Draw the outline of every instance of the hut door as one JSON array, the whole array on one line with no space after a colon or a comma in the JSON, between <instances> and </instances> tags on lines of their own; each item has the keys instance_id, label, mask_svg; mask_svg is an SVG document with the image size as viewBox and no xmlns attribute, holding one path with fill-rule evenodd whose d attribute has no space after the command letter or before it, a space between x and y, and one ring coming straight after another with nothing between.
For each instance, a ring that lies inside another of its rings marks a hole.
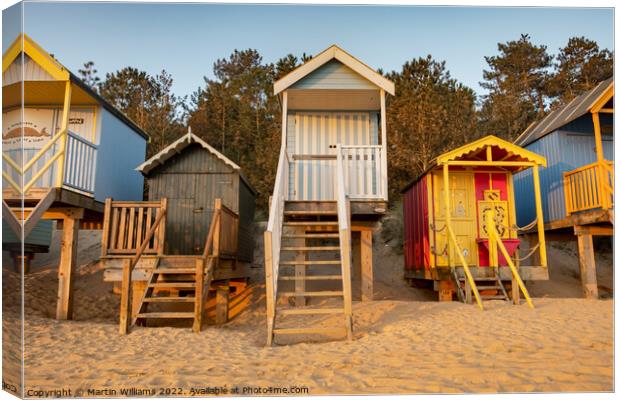
<instances>
[{"instance_id":1,"label":"hut door","mask_svg":"<svg viewBox=\"0 0 620 400\"><path fill-rule=\"evenodd\" d=\"M476 226L474 195L473 174L462 172L451 172L449 177L450 181L450 191L449 196L450 202L452 227L461 250L468 264L472 265L477 261L476 234L477 224ZM433 174L434 195L434 226L435 230L434 251L436 255L436 266L449 266L449 261L447 252L450 251L450 256L455 266L459 265L457 254L454 247L448 245L448 233L445 227L445 208L443 182L443 177L441 171Z\"/></svg>"},{"instance_id":2,"label":"hut door","mask_svg":"<svg viewBox=\"0 0 620 400\"><path fill-rule=\"evenodd\" d=\"M294 186L291 198L298 200L335 200L333 179L337 144L348 145L369 145L377 143L377 127L371 123L371 114L367 112L308 112L295 114L295 122L294 137L289 140L289 157L293 164L292 170ZM352 168L347 176L356 177L360 173Z\"/></svg>"}]
</instances>

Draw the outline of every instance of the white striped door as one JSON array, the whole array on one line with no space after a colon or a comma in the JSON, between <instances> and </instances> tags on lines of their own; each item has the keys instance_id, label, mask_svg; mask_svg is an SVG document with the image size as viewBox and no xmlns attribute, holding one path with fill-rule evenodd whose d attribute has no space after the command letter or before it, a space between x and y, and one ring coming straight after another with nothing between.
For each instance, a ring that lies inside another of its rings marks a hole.
<instances>
[{"instance_id":1,"label":"white striped door","mask_svg":"<svg viewBox=\"0 0 620 400\"><path fill-rule=\"evenodd\" d=\"M372 121L371 112L299 112L295 114L294 151L290 152L294 166L294 183L293 198L300 200L331 200L335 199L333 178L335 165L336 145L364 145L377 144L377 134L376 121ZM354 168L364 168L353 162L349 168L353 168L353 170L347 172L349 176L356 176L362 173Z\"/></svg>"}]
</instances>

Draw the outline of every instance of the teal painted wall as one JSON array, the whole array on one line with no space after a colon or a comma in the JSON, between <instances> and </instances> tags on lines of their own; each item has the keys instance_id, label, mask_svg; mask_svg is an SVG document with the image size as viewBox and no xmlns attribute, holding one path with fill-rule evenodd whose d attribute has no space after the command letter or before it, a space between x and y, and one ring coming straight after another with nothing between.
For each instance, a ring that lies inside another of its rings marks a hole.
<instances>
[{"instance_id":1,"label":"teal painted wall","mask_svg":"<svg viewBox=\"0 0 620 400\"><path fill-rule=\"evenodd\" d=\"M291 87L294 89L378 89L375 85L337 60L331 60L296 83Z\"/></svg>"}]
</instances>

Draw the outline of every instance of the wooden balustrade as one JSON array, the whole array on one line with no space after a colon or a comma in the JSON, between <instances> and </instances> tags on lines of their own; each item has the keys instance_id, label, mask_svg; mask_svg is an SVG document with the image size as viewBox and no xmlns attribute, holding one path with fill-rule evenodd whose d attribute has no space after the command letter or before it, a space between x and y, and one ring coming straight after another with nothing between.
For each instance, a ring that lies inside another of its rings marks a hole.
<instances>
[{"instance_id":1,"label":"wooden balustrade","mask_svg":"<svg viewBox=\"0 0 620 400\"><path fill-rule=\"evenodd\" d=\"M573 213L595 209L599 208L606 209L613 207L613 196L614 192L613 181L614 177L613 170L613 162L609 161L604 161L603 163L595 162L564 173L564 185L566 212L569 217Z\"/></svg>"}]
</instances>

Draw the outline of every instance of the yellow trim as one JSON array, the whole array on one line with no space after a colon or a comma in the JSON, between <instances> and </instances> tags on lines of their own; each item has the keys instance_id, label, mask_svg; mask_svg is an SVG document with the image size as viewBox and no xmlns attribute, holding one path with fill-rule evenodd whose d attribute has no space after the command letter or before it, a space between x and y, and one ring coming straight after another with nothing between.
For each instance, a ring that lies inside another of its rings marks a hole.
<instances>
[{"instance_id":1,"label":"yellow trim","mask_svg":"<svg viewBox=\"0 0 620 400\"><path fill-rule=\"evenodd\" d=\"M483 307L482 302L474 280L468 265L461 251L451 225L451 217L449 189L449 166L444 163L443 168L444 203L445 209L445 222L448 233L447 241L449 244L451 240L462 266L470 287L474 294L477 304L482 311ZM448 253L449 265L452 265L451 249L448 247Z\"/></svg>"},{"instance_id":2,"label":"yellow trim","mask_svg":"<svg viewBox=\"0 0 620 400\"><path fill-rule=\"evenodd\" d=\"M467 164L456 164L457 160L469 153L482 149L487 146L497 147L529 161L529 165L533 163L546 167L546 159L541 156L509 142L492 135L489 135L453 150L439 156L434 160L438 164L443 164L447 162L454 163L453 165L475 165L498 166L511 166L522 165L525 163L517 164L505 164L506 161L498 162L500 161L475 161L467 162Z\"/></svg>"},{"instance_id":3,"label":"yellow trim","mask_svg":"<svg viewBox=\"0 0 620 400\"><path fill-rule=\"evenodd\" d=\"M16 183L14 181L8 174L7 172L3 170L2 173L4 179L19 193L23 193L21 187Z\"/></svg>"},{"instance_id":4,"label":"yellow trim","mask_svg":"<svg viewBox=\"0 0 620 400\"><path fill-rule=\"evenodd\" d=\"M57 179L56 187L61 187L63 183L64 179L64 170L65 154L67 142L68 126L69 115L71 106L71 92L72 90L70 81L67 81L65 88L65 95L63 107L62 111L61 130L64 133L61 139L60 148L60 152L63 156L59 160L58 164Z\"/></svg>"},{"instance_id":5,"label":"yellow trim","mask_svg":"<svg viewBox=\"0 0 620 400\"><path fill-rule=\"evenodd\" d=\"M57 159L64 159L64 149L54 154L46 163L31 179L28 184L24 185L23 193L26 193L36 182L53 164Z\"/></svg>"},{"instance_id":6,"label":"yellow trim","mask_svg":"<svg viewBox=\"0 0 620 400\"><path fill-rule=\"evenodd\" d=\"M489 234L489 253L491 262L491 266L498 266L498 258L497 249L498 247L506 260L513 276L526 299L527 304L532 308L534 308L530 295L518 273L518 271L515 266L496 230L493 218L493 212L487 212L485 218L487 226L487 231Z\"/></svg>"},{"instance_id":7,"label":"yellow trim","mask_svg":"<svg viewBox=\"0 0 620 400\"><path fill-rule=\"evenodd\" d=\"M547 259L545 239L544 228L544 217L542 207L541 193L540 186L539 170L539 166L533 166L533 179L535 195L535 201L537 221L537 227L539 243L539 252L541 265L544 267L547 267Z\"/></svg>"},{"instance_id":8,"label":"yellow trim","mask_svg":"<svg viewBox=\"0 0 620 400\"><path fill-rule=\"evenodd\" d=\"M67 81L71 78L68 70L48 53L26 34L20 34L14 41L7 51L3 55L3 73L5 72L22 51L32 59L56 80Z\"/></svg>"},{"instance_id":9,"label":"yellow trim","mask_svg":"<svg viewBox=\"0 0 620 400\"><path fill-rule=\"evenodd\" d=\"M611 82L610 86L605 90L593 104L590 108L589 112L596 113L601 111L601 110L604 106L614 95L614 82Z\"/></svg>"}]
</instances>

